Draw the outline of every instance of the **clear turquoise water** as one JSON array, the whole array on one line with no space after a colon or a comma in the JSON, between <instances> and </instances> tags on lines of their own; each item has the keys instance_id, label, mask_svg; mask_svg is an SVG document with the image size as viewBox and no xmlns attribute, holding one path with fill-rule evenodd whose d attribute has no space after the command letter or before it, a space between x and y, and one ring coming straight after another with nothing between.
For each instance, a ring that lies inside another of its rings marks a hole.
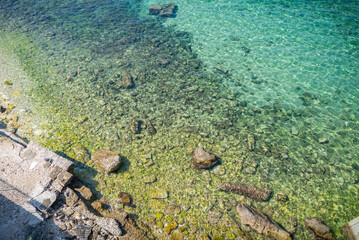
<instances>
[{"instance_id":1,"label":"clear turquoise water","mask_svg":"<svg viewBox=\"0 0 359 240\"><path fill-rule=\"evenodd\" d=\"M138 1L1 1L0 20L1 36L21 59L24 68L33 81L33 88L26 93L44 120L42 136L29 138L48 139L44 144L69 156L78 162L78 175L86 181L92 177L98 183L87 182L115 203L118 190L131 192L137 203L137 209L128 209L145 221L164 210L147 197L147 191L156 188L166 188L171 196L163 202L164 208L170 203L192 206L185 217L174 215L175 219L183 218L192 237L206 232L211 236L228 236L229 230L238 235L237 229L248 230L238 222L233 206L228 209L228 199L253 205L289 230L293 229L293 218L299 223L294 238L307 240L311 236L302 224L305 217L321 217L340 239L339 227L358 215L359 150L359 1L353 1L214 1L179 1L176 18L162 19L147 15L149 5L167 2L150 0ZM91 152L103 146L109 146L126 157L130 163L128 169L112 175L94 174L91 169L96 167L75 153L79 143ZM249 182L286 194L290 200L286 203L277 202L274 195L268 203L259 203L237 195L219 192L215 186L222 181ZM191 153L198 144L222 157L225 174L218 174L214 171L195 171L191 165ZM134 117L146 122L151 121L158 131L153 137L144 129L143 134L135 136L129 131L129 123ZM213 210L222 212L222 219L232 219L230 225L223 227L207 225L207 215ZM125 70L134 77L135 89L120 88L120 76ZM158 181L149 185L142 184L143 177L156 175ZM248 135L254 135L256 142L254 152L248 149ZM151 152L155 165L147 168L145 158ZM250 233L255 239L260 236Z\"/></svg>"}]
</instances>

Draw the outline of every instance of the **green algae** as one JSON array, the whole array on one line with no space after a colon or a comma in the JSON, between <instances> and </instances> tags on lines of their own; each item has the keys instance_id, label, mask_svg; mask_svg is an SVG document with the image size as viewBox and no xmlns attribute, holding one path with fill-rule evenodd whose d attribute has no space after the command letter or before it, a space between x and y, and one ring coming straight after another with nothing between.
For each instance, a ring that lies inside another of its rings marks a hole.
<instances>
[{"instance_id":1,"label":"green algae","mask_svg":"<svg viewBox=\"0 0 359 240\"><path fill-rule=\"evenodd\" d=\"M200 64L186 48L187 41L171 43L170 37L159 42L175 50L159 49L165 53L155 58L159 60L172 55L179 55L178 59L171 60L175 66L153 71L156 65L130 67L137 80L135 89L124 91L113 86L116 70L112 62L95 67L106 57L96 59L96 63L86 62L88 69L77 71L85 66L68 59L71 70L63 70L51 63L60 62L59 58L49 61L50 55L42 54L35 41L22 41L23 35L19 32L11 41L11 46L21 58L24 68L37 84L29 94L37 108L37 113L47 119L48 124L44 124L41 136L28 136L49 148L74 160L77 168L87 171L77 171L78 177L87 181L114 204L119 191L131 192L137 205L135 209L124 207L128 211L136 214L144 221L164 210L172 202L192 206L182 220L191 224L190 229L203 230L216 239L235 231L235 227L216 227L206 224L209 209L217 208L229 215L235 204L223 202L230 196L236 202L246 202L258 208L288 229L292 228L292 217L299 221L308 216L320 216L339 236L339 227L356 215L359 211L355 196L358 196L358 188L352 175L354 171L331 159L327 152L333 147L334 157L346 150L338 146L322 146L312 138L317 132L307 126L296 126L299 113L276 108L260 110L242 107L240 101L232 98L232 94L219 83L217 75L204 77L198 73ZM225 181L247 181L262 187L270 187L275 193L282 192L288 196L289 201L285 203L272 200L268 203L258 203L241 196L221 192L216 189L217 184ZM100 173L85 152L91 153L106 146L120 152L129 162L115 174L107 175ZM194 170L191 163L191 153L199 144L222 158L227 173L218 175L211 171ZM151 136L144 128L142 135L130 133L128 125L132 118L149 119L156 125L157 133ZM169 190L169 200L151 200L149 194L156 186ZM140 48L127 51L125 59L119 58L120 65L127 61L134 63L143 57ZM296 138L288 137L288 128L279 126L288 122L300 129ZM142 176L147 174L157 175L157 181L150 186L143 184ZM254 134L256 141L254 149L248 149L248 134ZM146 166L146 157L150 152L153 157L153 166ZM79 39L88 37L93 29L86 29L79 35ZM298 236L305 236L304 226L299 225ZM343 173L342 180L331 177L339 171ZM305 160L316 154L314 163ZM306 105L312 104L315 99L305 100ZM359 124L351 119L354 130ZM297 146L306 146L296 151L292 150ZM109 71L109 76L103 73L104 68ZM151 72L150 77L140 72ZM354 137L353 132L349 132L349 137ZM92 83L82 81L89 78ZM64 80L57 83L56 78ZM147 206L154 207L148 211Z\"/></svg>"}]
</instances>

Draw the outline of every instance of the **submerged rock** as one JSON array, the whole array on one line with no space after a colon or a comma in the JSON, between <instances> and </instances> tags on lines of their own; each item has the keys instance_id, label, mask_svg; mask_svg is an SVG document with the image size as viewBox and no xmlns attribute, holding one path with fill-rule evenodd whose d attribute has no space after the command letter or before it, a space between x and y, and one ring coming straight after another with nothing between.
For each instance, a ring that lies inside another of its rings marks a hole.
<instances>
[{"instance_id":1,"label":"submerged rock","mask_svg":"<svg viewBox=\"0 0 359 240\"><path fill-rule=\"evenodd\" d=\"M272 221L266 216L262 214L261 214L247 206L241 204L239 205L238 205L236 209L239 215L240 220L243 224L248 225L254 229L257 232L266 236L269 236L279 240L290 240L292 239L289 233L280 227L279 225Z\"/></svg>"},{"instance_id":2,"label":"submerged rock","mask_svg":"<svg viewBox=\"0 0 359 240\"><path fill-rule=\"evenodd\" d=\"M74 189L79 192L81 196L87 200L91 200L92 196L93 196L92 191L88 188L84 186L83 186L80 188Z\"/></svg>"},{"instance_id":3,"label":"submerged rock","mask_svg":"<svg viewBox=\"0 0 359 240\"><path fill-rule=\"evenodd\" d=\"M124 206L134 207L133 200L132 196L129 194L125 192L120 192L118 195L118 199L121 204L126 205Z\"/></svg>"},{"instance_id":4,"label":"submerged rock","mask_svg":"<svg viewBox=\"0 0 359 240\"><path fill-rule=\"evenodd\" d=\"M151 122L152 121L147 120L146 123L148 132L150 135L154 135L156 133L156 129L155 128Z\"/></svg>"},{"instance_id":5,"label":"submerged rock","mask_svg":"<svg viewBox=\"0 0 359 240\"><path fill-rule=\"evenodd\" d=\"M150 190L149 193L149 197L153 199L163 199L168 198L168 192L166 190L162 189L157 189L153 190Z\"/></svg>"},{"instance_id":6,"label":"submerged rock","mask_svg":"<svg viewBox=\"0 0 359 240\"><path fill-rule=\"evenodd\" d=\"M141 121L137 119L132 119L130 123L130 129L133 134L140 134L141 132Z\"/></svg>"},{"instance_id":7,"label":"submerged rock","mask_svg":"<svg viewBox=\"0 0 359 240\"><path fill-rule=\"evenodd\" d=\"M253 151L255 147L255 139L254 135L249 134L247 137L248 143L248 149L251 151Z\"/></svg>"},{"instance_id":8,"label":"submerged rock","mask_svg":"<svg viewBox=\"0 0 359 240\"><path fill-rule=\"evenodd\" d=\"M225 191L229 191L237 193L249 197L258 201L268 201L269 198L272 192L270 189L262 189L255 186L251 184L233 183L221 183L216 187L220 190Z\"/></svg>"},{"instance_id":9,"label":"submerged rock","mask_svg":"<svg viewBox=\"0 0 359 240\"><path fill-rule=\"evenodd\" d=\"M121 167L122 163L123 163L119 154L108 150L102 149L93 154L92 159L97 165L99 168L107 173L110 173L115 171Z\"/></svg>"},{"instance_id":10,"label":"submerged rock","mask_svg":"<svg viewBox=\"0 0 359 240\"><path fill-rule=\"evenodd\" d=\"M128 72L124 71L121 76L123 87L128 89L129 88L133 88L134 86L133 79L132 77Z\"/></svg>"},{"instance_id":11,"label":"submerged rock","mask_svg":"<svg viewBox=\"0 0 359 240\"><path fill-rule=\"evenodd\" d=\"M173 3L169 3L171 4L155 5L151 5L149 9L149 14L152 15L157 15L163 17L174 17L177 9L177 6Z\"/></svg>"},{"instance_id":12,"label":"submerged rock","mask_svg":"<svg viewBox=\"0 0 359 240\"><path fill-rule=\"evenodd\" d=\"M217 156L211 153L205 151L203 147L196 148L192 155L192 159L195 166L196 167L200 169L205 169L210 168L215 165L218 161L218 160Z\"/></svg>"},{"instance_id":13,"label":"submerged rock","mask_svg":"<svg viewBox=\"0 0 359 240\"><path fill-rule=\"evenodd\" d=\"M318 218L306 218L304 222L306 227L312 230L315 234L316 235L324 239L330 240L334 240L335 239L332 234L328 226L324 225Z\"/></svg>"}]
</instances>

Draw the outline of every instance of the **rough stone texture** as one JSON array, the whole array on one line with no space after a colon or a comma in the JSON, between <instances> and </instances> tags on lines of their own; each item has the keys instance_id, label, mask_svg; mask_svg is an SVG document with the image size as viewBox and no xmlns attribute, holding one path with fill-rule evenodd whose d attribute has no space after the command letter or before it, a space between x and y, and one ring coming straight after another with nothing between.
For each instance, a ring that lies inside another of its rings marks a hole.
<instances>
[{"instance_id":1,"label":"rough stone texture","mask_svg":"<svg viewBox=\"0 0 359 240\"><path fill-rule=\"evenodd\" d=\"M203 147L196 148L192 155L192 159L195 166L196 167L200 169L205 169L210 168L216 164L218 160L218 159L216 156L216 155L206 152Z\"/></svg>"},{"instance_id":2,"label":"rough stone texture","mask_svg":"<svg viewBox=\"0 0 359 240\"><path fill-rule=\"evenodd\" d=\"M149 9L149 14L152 15L159 15L162 9L162 6L160 5L151 5Z\"/></svg>"},{"instance_id":3,"label":"rough stone texture","mask_svg":"<svg viewBox=\"0 0 359 240\"><path fill-rule=\"evenodd\" d=\"M67 187L64 193L65 197L66 203L68 206L73 206L79 199L77 195L71 188Z\"/></svg>"},{"instance_id":4,"label":"rough stone texture","mask_svg":"<svg viewBox=\"0 0 359 240\"><path fill-rule=\"evenodd\" d=\"M317 218L306 218L304 222L306 227L312 230L315 234L316 235L324 239L331 240L335 240L335 239L330 231L329 227L328 227L321 222L322 221Z\"/></svg>"},{"instance_id":5,"label":"rough stone texture","mask_svg":"<svg viewBox=\"0 0 359 240\"><path fill-rule=\"evenodd\" d=\"M258 201L268 201L271 195L272 191L269 189L262 189L250 184L234 183L221 183L216 187L220 190L225 191L229 191L237 193L249 197Z\"/></svg>"},{"instance_id":6,"label":"rough stone texture","mask_svg":"<svg viewBox=\"0 0 359 240\"><path fill-rule=\"evenodd\" d=\"M120 236L122 235L122 231L119 226L116 220L115 219L107 218L98 218L96 222L100 227L104 229L110 233L115 236Z\"/></svg>"},{"instance_id":7,"label":"rough stone texture","mask_svg":"<svg viewBox=\"0 0 359 240\"><path fill-rule=\"evenodd\" d=\"M122 163L122 162L121 158L119 154L108 150L102 149L93 154L92 159L98 166L99 168L107 173L110 173L115 171L121 167Z\"/></svg>"},{"instance_id":8,"label":"rough stone texture","mask_svg":"<svg viewBox=\"0 0 359 240\"><path fill-rule=\"evenodd\" d=\"M236 209L239 215L240 220L244 225L248 225L254 229L257 232L266 236L269 236L279 240L290 240L292 239L289 233L283 229L277 224L273 222L267 217L262 214L260 214L254 210L247 206L241 204L239 205L238 205Z\"/></svg>"},{"instance_id":9,"label":"rough stone texture","mask_svg":"<svg viewBox=\"0 0 359 240\"><path fill-rule=\"evenodd\" d=\"M84 186L83 186L80 188L74 189L79 192L81 196L87 200L91 200L92 196L93 196L92 191L88 188Z\"/></svg>"},{"instance_id":10,"label":"rough stone texture","mask_svg":"<svg viewBox=\"0 0 359 240\"><path fill-rule=\"evenodd\" d=\"M341 231L344 237L344 239L349 240L359 240L359 217L357 217L344 225L341 229Z\"/></svg>"}]
</instances>

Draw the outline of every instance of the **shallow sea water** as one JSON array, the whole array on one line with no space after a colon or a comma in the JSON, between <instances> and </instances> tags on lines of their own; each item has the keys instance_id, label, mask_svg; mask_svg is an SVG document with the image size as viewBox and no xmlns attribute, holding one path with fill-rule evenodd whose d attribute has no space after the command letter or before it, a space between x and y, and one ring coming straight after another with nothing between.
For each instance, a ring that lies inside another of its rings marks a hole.
<instances>
[{"instance_id":1,"label":"shallow sea water","mask_svg":"<svg viewBox=\"0 0 359 240\"><path fill-rule=\"evenodd\" d=\"M236 203L251 204L290 231L296 230L293 236L297 239L310 239L313 235L304 227L303 220L307 217L319 217L329 226L337 237L341 237L339 227L359 215L359 158L358 154L359 144L359 4L356 0L337 3L333 1L199 1L179 1L176 18L165 19L147 15L149 5L167 3L163 1L90 1L10 1L2 0L0 14L0 39L17 54L25 71L33 82L32 88L22 89L22 95L35 106L22 117L23 125L19 132L74 160L78 167L75 174L118 207L117 193L126 191L135 199L136 208L124 208L145 222L163 212L166 217L156 221L169 225L168 215L185 226L184 236L194 237L207 234L213 238L240 238L244 233L256 239L261 238L240 223L235 211ZM216 187L221 182L242 182L272 189L274 193L269 202L260 203L242 196L218 191ZM115 174L96 173L96 168L83 149L90 154L104 146L121 153L126 164ZM197 170L192 167L191 154L198 145L221 157L221 164L211 170ZM124 89L120 83L124 70L132 75L136 86L132 89ZM170 196L164 200L149 199L148 192L156 189L166 189ZM131 119L138 119L143 122L141 134L131 132ZM169 213L166 209L174 203L182 207L181 214ZM214 212L220 212L219 223L210 225L208 218ZM289 200L284 203L276 200L276 193L286 194ZM248 139L255 138L255 149L248 149ZM42 124L30 120L35 113L42 118ZM157 234L163 234L163 227L151 226ZM150 122L158 132L152 135L148 132ZM158 180L150 184L143 183L155 176Z\"/></svg>"}]
</instances>

